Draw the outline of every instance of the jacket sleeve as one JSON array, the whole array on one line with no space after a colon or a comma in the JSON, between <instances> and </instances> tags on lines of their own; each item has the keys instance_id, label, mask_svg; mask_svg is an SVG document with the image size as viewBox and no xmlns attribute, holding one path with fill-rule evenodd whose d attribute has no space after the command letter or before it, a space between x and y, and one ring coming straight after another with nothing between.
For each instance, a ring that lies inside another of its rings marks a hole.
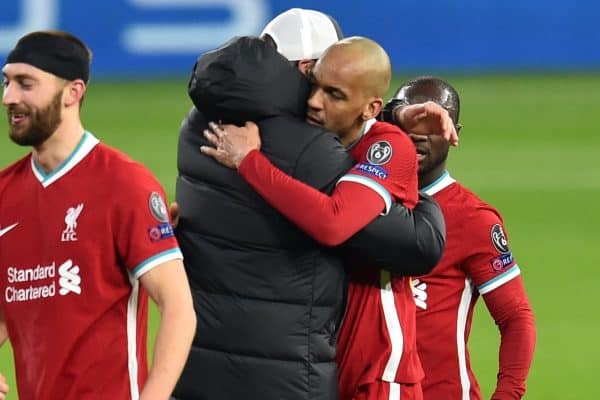
<instances>
[{"instance_id":1,"label":"jacket sleeve","mask_svg":"<svg viewBox=\"0 0 600 400\"><path fill-rule=\"evenodd\" d=\"M337 136L325 131L320 135L316 136L314 140L309 143L300 154L296 162L296 167L293 173L293 177L324 193L331 194L340 177L344 175L354 164L355 162L340 142Z\"/></svg>"},{"instance_id":2,"label":"jacket sleeve","mask_svg":"<svg viewBox=\"0 0 600 400\"><path fill-rule=\"evenodd\" d=\"M418 205L412 211L400 204L394 204L388 214L377 218L343 244L342 248L346 256L350 256L354 259L358 258L367 265L377 268L385 269L397 275L417 276L429 273L441 259L444 250L446 233L444 219L440 208L433 198L420 192Z\"/></svg>"}]
</instances>

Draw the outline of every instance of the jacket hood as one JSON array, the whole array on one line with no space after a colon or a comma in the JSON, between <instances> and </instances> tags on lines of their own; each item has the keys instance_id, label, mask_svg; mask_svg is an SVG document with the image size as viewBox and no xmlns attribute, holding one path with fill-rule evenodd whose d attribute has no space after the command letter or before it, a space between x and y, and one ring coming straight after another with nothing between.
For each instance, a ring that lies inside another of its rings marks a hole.
<instances>
[{"instance_id":1,"label":"jacket hood","mask_svg":"<svg viewBox=\"0 0 600 400\"><path fill-rule=\"evenodd\" d=\"M198 58L188 85L188 92L195 106L210 120L241 124L248 120L257 121L274 116L291 116L304 119L307 99L310 91L310 83L295 66L282 56L270 45L258 38L245 36L235 38L215 50L205 53Z\"/></svg>"}]
</instances>

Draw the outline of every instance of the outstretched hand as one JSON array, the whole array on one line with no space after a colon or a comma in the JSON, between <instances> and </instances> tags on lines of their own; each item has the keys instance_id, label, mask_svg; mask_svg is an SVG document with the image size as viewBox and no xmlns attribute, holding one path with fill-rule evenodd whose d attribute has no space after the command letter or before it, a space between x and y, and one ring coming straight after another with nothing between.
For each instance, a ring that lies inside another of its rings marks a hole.
<instances>
[{"instance_id":1,"label":"outstretched hand","mask_svg":"<svg viewBox=\"0 0 600 400\"><path fill-rule=\"evenodd\" d=\"M208 129L204 131L204 135L213 147L209 146L201 146L201 152L211 157L223 165L232 168L237 169L247 154L254 150L260 150L261 143L258 126L254 123L249 121L242 127L238 127L234 125L226 125L220 126L211 121Z\"/></svg>"},{"instance_id":2,"label":"outstretched hand","mask_svg":"<svg viewBox=\"0 0 600 400\"><path fill-rule=\"evenodd\" d=\"M458 134L454 124L449 115L448 111L436 103L429 101L424 103L407 105L400 108L396 114L396 120L400 122L401 127L408 133L412 133L420 135L432 135L430 134L440 135L446 139L452 146L458 146Z\"/></svg>"}]
</instances>

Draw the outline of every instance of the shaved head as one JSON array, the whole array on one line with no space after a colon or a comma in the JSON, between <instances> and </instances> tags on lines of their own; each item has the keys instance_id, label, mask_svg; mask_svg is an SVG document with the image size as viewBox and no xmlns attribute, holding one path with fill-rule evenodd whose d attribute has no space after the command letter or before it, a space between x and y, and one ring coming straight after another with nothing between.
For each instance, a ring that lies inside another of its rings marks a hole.
<instances>
[{"instance_id":1,"label":"shaved head","mask_svg":"<svg viewBox=\"0 0 600 400\"><path fill-rule=\"evenodd\" d=\"M334 59L336 66L346 69L352 72L356 79L360 79L364 90L365 96L383 97L389 88L391 77L391 63L389 57L383 48L373 40L363 37L354 36L339 41L330 46L324 53L319 62L327 64Z\"/></svg>"},{"instance_id":2,"label":"shaved head","mask_svg":"<svg viewBox=\"0 0 600 400\"><path fill-rule=\"evenodd\" d=\"M337 133L344 145L349 145L358 139L367 121L376 117L382 109L384 96L389 87L391 78L391 64L388 56L381 46L369 39L362 37L351 37L335 43L327 49L309 74L313 84L313 91L308 101L307 122L323 126L333 132Z\"/></svg>"}]
</instances>

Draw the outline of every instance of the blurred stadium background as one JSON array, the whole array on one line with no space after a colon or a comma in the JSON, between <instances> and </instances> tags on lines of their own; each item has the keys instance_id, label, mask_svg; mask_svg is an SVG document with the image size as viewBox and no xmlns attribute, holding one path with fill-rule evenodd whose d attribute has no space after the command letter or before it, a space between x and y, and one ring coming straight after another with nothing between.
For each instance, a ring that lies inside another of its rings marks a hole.
<instances>
[{"instance_id":1,"label":"blurred stadium background","mask_svg":"<svg viewBox=\"0 0 600 400\"><path fill-rule=\"evenodd\" d=\"M361 1L243 0L21 0L3 3L0 18L0 64L21 34L35 29L58 28L71 31L86 40L94 52L93 78L82 113L86 127L107 143L116 146L147 165L157 175L173 199L176 170L176 144L179 125L190 106L186 91L188 74L198 54L215 47L236 34L257 34L271 17L292 6L319 9L337 17L346 35L365 35L378 41L390 52L397 74L392 88L413 75L435 74L451 81L463 96L461 146L451 151L450 170L454 176L501 210L510 236L512 249L521 267L537 319L538 345L528 384L527 399L599 399L600 330L598 285L600 281L600 252L593 247L599 244L600 207L596 196L600 196L600 48L600 4L591 0L506 0L502 2L482 2L475 0L441 0L431 3L385 0L368 5ZM471 334L471 358L487 399L492 394L496 377L498 333L492 319L480 303ZM0 138L0 169L26 153L9 141L5 129ZM17 399L10 346L0 348L0 372L6 375L13 389L8 399ZM152 332L157 324L153 313Z\"/></svg>"}]
</instances>

